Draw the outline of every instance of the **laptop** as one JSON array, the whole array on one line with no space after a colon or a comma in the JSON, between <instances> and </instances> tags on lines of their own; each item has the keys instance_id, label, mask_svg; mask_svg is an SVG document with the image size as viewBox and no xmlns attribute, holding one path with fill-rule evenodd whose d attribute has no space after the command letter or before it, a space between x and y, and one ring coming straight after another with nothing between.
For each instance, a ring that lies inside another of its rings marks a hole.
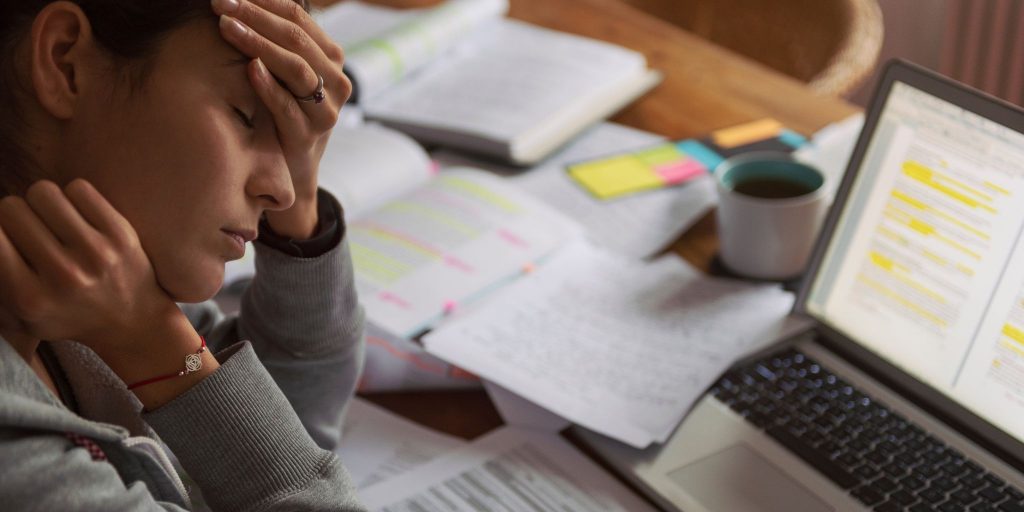
<instances>
[{"instance_id":1,"label":"laptop","mask_svg":"<svg viewBox=\"0 0 1024 512\"><path fill-rule=\"evenodd\" d=\"M798 295L793 313L811 318L812 328L745 359L728 371L702 398L665 444L639 451L589 432L577 432L596 454L667 510L744 512L749 511L1024 511L1024 194L1024 110L902 61L887 64Z\"/></svg>"}]
</instances>

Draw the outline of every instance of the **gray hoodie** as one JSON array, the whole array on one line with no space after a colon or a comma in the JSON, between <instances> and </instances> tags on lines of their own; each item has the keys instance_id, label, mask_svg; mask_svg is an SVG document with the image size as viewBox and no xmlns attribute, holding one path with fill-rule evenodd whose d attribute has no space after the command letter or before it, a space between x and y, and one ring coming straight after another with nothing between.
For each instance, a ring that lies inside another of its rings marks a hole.
<instances>
[{"instance_id":1,"label":"gray hoodie","mask_svg":"<svg viewBox=\"0 0 1024 512\"><path fill-rule=\"evenodd\" d=\"M355 295L351 261L346 242L315 258L296 258L256 243L257 276L243 295L239 317L225 319L213 303L181 306L200 334L204 334L222 367L185 393L155 411L143 412L139 401L91 349L72 341L50 343L59 387L71 391L74 412L53 395L8 342L0 338L0 509L54 511L91 510L187 510L192 507L188 492L172 466L165 444L214 510L363 510L341 461L332 452L339 439L343 408L353 393L363 359L363 314Z\"/></svg>"}]
</instances>

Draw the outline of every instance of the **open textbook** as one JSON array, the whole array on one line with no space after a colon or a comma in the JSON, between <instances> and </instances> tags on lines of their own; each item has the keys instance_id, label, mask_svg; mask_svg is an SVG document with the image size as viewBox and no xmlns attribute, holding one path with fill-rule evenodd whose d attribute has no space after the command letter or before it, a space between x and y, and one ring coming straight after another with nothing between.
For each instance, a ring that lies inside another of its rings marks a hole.
<instances>
[{"instance_id":1,"label":"open textbook","mask_svg":"<svg viewBox=\"0 0 1024 512\"><path fill-rule=\"evenodd\" d=\"M432 9L396 10L353 2L342 2L318 15L325 31L346 48L346 71L355 83L355 93L367 119L380 121L426 142L479 153L523 165L537 163L588 126L611 115L657 84L661 76L648 68L644 55L623 47L504 18L509 0L450 0Z\"/></svg>"},{"instance_id":2,"label":"open textbook","mask_svg":"<svg viewBox=\"0 0 1024 512\"><path fill-rule=\"evenodd\" d=\"M358 292L378 335L379 350L406 355L420 363L401 379L367 380L391 383L385 389L411 378L426 378L432 386L446 380L475 384L475 379L452 378L451 368L431 356L414 354L415 347L395 341L394 337L408 339L434 326L456 310L464 308L539 267L565 244L583 237L631 256L646 256L659 249L712 206L714 194L706 179L683 187L615 201L594 201L565 178L560 163L562 159L644 144L655 136L607 122L591 129L551 162L514 178L460 165L447 165L441 170L418 144L402 134L381 126L336 127L321 164L320 184L338 197L346 212L347 234L353 257ZM226 283L253 275L253 257L250 249L244 259L227 264Z\"/></svg>"}]
</instances>

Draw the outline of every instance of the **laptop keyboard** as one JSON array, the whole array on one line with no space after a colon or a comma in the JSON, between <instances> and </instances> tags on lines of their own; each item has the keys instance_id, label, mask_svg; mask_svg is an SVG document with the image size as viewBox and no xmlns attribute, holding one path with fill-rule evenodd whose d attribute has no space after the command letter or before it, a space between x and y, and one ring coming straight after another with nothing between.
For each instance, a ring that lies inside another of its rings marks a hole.
<instances>
[{"instance_id":1,"label":"laptop keyboard","mask_svg":"<svg viewBox=\"0 0 1024 512\"><path fill-rule=\"evenodd\" d=\"M710 389L713 395L822 473L866 506L876 511L979 511L1024 512L1024 494L897 413L878 403L804 354L789 350L729 371Z\"/></svg>"}]
</instances>

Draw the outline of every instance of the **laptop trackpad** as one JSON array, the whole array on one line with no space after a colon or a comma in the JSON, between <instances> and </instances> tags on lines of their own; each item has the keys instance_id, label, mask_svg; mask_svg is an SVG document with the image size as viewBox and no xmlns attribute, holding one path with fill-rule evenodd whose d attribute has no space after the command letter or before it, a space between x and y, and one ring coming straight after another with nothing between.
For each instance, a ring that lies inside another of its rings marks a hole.
<instances>
[{"instance_id":1,"label":"laptop trackpad","mask_svg":"<svg viewBox=\"0 0 1024 512\"><path fill-rule=\"evenodd\" d=\"M804 512L830 511L834 509L822 501L761 456L743 444L736 444L712 455L670 472L667 476L709 510L737 512L790 512L797 510Z\"/></svg>"}]
</instances>

